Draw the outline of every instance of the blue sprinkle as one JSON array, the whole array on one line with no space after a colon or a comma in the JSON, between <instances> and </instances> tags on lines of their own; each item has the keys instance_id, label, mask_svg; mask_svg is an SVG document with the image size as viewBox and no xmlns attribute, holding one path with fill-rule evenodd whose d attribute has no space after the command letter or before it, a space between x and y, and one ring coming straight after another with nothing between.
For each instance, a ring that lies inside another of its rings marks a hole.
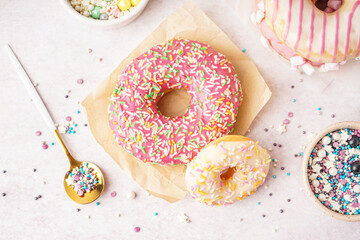
<instances>
[{"instance_id":1,"label":"blue sprinkle","mask_svg":"<svg viewBox=\"0 0 360 240\"><path fill-rule=\"evenodd\" d=\"M72 126L71 128L70 126L69 130L73 130Z\"/></svg>"},{"instance_id":2,"label":"blue sprinkle","mask_svg":"<svg viewBox=\"0 0 360 240\"><path fill-rule=\"evenodd\" d=\"M276 179L276 175L273 175L273 178Z\"/></svg>"},{"instance_id":3,"label":"blue sprinkle","mask_svg":"<svg viewBox=\"0 0 360 240\"><path fill-rule=\"evenodd\" d=\"M319 106L318 111L321 111L322 108L320 107Z\"/></svg>"},{"instance_id":4,"label":"blue sprinkle","mask_svg":"<svg viewBox=\"0 0 360 240\"><path fill-rule=\"evenodd\" d=\"M101 204L98 202L96 202L96 205L99 206Z\"/></svg>"},{"instance_id":5,"label":"blue sprinkle","mask_svg":"<svg viewBox=\"0 0 360 240\"><path fill-rule=\"evenodd\" d=\"M78 125L79 124L74 124L74 127L77 127Z\"/></svg>"},{"instance_id":6,"label":"blue sprinkle","mask_svg":"<svg viewBox=\"0 0 360 240\"><path fill-rule=\"evenodd\" d=\"M292 99L293 104L295 101L296 103L296 99Z\"/></svg>"},{"instance_id":7,"label":"blue sprinkle","mask_svg":"<svg viewBox=\"0 0 360 240\"><path fill-rule=\"evenodd\" d=\"M53 147L54 143L54 142L52 142L51 144Z\"/></svg>"},{"instance_id":8,"label":"blue sprinkle","mask_svg":"<svg viewBox=\"0 0 360 240\"><path fill-rule=\"evenodd\" d=\"M156 216L159 214L156 212L153 214Z\"/></svg>"},{"instance_id":9,"label":"blue sprinkle","mask_svg":"<svg viewBox=\"0 0 360 240\"><path fill-rule=\"evenodd\" d=\"M290 176L290 173L288 171L287 176Z\"/></svg>"},{"instance_id":10,"label":"blue sprinkle","mask_svg":"<svg viewBox=\"0 0 360 240\"><path fill-rule=\"evenodd\" d=\"M75 134L77 132L73 130L72 133Z\"/></svg>"},{"instance_id":11,"label":"blue sprinkle","mask_svg":"<svg viewBox=\"0 0 360 240\"><path fill-rule=\"evenodd\" d=\"M260 202L257 202L257 205L260 205Z\"/></svg>"},{"instance_id":12,"label":"blue sprinkle","mask_svg":"<svg viewBox=\"0 0 360 240\"><path fill-rule=\"evenodd\" d=\"M68 134L71 134L71 131L69 129Z\"/></svg>"},{"instance_id":13,"label":"blue sprinkle","mask_svg":"<svg viewBox=\"0 0 360 240\"><path fill-rule=\"evenodd\" d=\"M77 111L77 114L81 113L79 112L81 111Z\"/></svg>"},{"instance_id":14,"label":"blue sprinkle","mask_svg":"<svg viewBox=\"0 0 360 240\"><path fill-rule=\"evenodd\" d=\"M245 53L246 51L246 49L242 49L242 52Z\"/></svg>"}]
</instances>

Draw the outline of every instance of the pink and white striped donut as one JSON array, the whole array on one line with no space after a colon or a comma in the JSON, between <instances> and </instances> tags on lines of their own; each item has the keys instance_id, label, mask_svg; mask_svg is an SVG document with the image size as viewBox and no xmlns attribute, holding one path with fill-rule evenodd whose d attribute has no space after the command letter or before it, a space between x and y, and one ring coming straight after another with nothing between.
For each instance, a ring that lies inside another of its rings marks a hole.
<instances>
[{"instance_id":1,"label":"pink and white striped donut","mask_svg":"<svg viewBox=\"0 0 360 240\"><path fill-rule=\"evenodd\" d=\"M296 68L302 68L306 74L311 75L314 70L313 66L320 67L320 71L338 70L339 64L346 61L360 56L360 0L256 0L257 6L256 12L252 16L252 21L260 24L263 35L262 41L276 50L283 57L291 61L292 66ZM325 9L323 11L318 8L323 5Z\"/></svg>"},{"instance_id":2,"label":"pink and white striped donut","mask_svg":"<svg viewBox=\"0 0 360 240\"><path fill-rule=\"evenodd\" d=\"M120 76L115 90L112 95L109 107L109 124L119 145L139 159L144 161L166 165L183 164L192 160L200 150L213 140L228 134L233 128L240 103L242 99L242 93L240 83L232 65L222 54L215 51L208 45L196 41L176 39L155 46L132 61ZM184 116L171 118L163 115L157 110L157 103L164 93L172 89L186 89L191 97L189 108Z\"/></svg>"}]
</instances>

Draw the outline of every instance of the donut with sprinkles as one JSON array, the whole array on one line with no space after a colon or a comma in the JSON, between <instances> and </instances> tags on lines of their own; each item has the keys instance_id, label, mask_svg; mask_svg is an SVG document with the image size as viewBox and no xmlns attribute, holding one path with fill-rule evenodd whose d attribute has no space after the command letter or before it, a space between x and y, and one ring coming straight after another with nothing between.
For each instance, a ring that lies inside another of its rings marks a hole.
<instances>
[{"instance_id":1,"label":"donut with sprinkles","mask_svg":"<svg viewBox=\"0 0 360 240\"><path fill-rule=\"evenodd\" d=\"M260 146L255 142L245 137L236 135L228 135L212 142L197 155L187 166L185 179L187 188L191 195L195 200L208 205L228 205L245 198L253 194L259 186L263 184L268 173L271 159L267 151Z\"/></svg>"},{"instance_id":2,"label":"donut with sprinkles","mask_svg":"<svg viewBox=\"0 0 360 240\"><path fill-rule=\"evenodd\" d=\"M192 160L202 148L212 141L230 133L233 129L239 106L242 101L242 92L240 83L232 65L225 56L213 49L208 45L197 41L181 39L173 39L164 43L156 45L132 61L119 77L108 108L109 114L109 125L119 145L135 157L145 162L150 162L163 165L185 164ZM157 110L157 102L165 93L174 89L186 89L191 97L189 108L183 116L173 117L166 117Z\"/></svg>"}]
</instances>

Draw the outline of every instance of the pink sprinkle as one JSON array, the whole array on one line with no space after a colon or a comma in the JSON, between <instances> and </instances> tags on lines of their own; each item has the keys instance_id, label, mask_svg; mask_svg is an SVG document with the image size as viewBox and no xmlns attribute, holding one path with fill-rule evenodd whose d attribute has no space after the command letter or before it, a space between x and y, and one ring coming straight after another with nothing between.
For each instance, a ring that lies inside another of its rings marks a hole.
<instances>
[{"instance_id":1,"label":"pink sprinkle","mask_svg":"<svg viewBox=\"0 0 360 240\"><path fill-rule=\"evenodd\" d=\"M81 190L80 190L77 192L80 197L83 197L84 196L84 192Z\"/></svg>"},{"instance_id":2,"label":"pink sprinkle","mask_svg":"<svg viewBox=\"0 0 360 240\"><path fill-rule=\"evenodd\" d=\"M75 175L74 178L74 180L78 181L79 180L79 176L77 175Z\"/></svg>"},{"instance_id":3,"label":"pink sprinkle","mask_svg":"<svg viewBox=\"0 0 360 240\"><path fill-rule=\"evenodd\" d=\"M330 197L334 197L335 195L332 191L329 195Z\"/></svg>"},{"instance_id":4,"label":"pink sprinkle","mask_svg":"<svg viewBox=\"0 0 360 240\"><path fill-rule=\"evenodd\" d=\"M341 179L340 182L341 184L345 186L346 184L347 183L345 179Z\"/></svg>"},{"instance_id":5,"label":"pink sprinkle","mask_svg":"<svg viewBox=\"0 0 360 240\"><path fill-rule=\"evenodd\" d=\"M335 148L339 146L339 143L338 142L334 142L333 144L333 148L334 146Z\"/></svg>"},{"instance_id":6,"label":"pink sprinkle","mask_svg":"<svg viewBox=\"0 0 360 240\"><path fill-rule=\"evenodd\" d=\"M289 116L290 118L294 116L294 113L293 112L289 112L288 114L288 118Z\"/></svg>"},{"instance_id":7,"label":"pink sprinkle","mask_svg":"<svg viewBox=\"0 0 360 240\"><path fill-rule=\"evenodd\" d=\"M289 119L285 119L283 122L283 124L287 125L291 122L290 121Z\"/></svg>"},{"instance_id":8,"label":"pink sprinkle","mask_svg":"<svg viewBox=\"0 0 360 240\"><path fill-rule=\"evenodd\" d=\"M79 85L80 85L84 83L84 80L82 79L78 79L77 82Z\"/></svg>"},{"instance_id":9,"label":"pink sprinkle","mask_svg":"<svg viewBox=\"0 0 360 240\"><path fill-rule=\"evenodd\" d=\"M345 155L345 150L341 150L340 153L340 155Z\"/></svg>"},{"instance_id":10,"label":"pink sprinkle","mask_svg":"<svg viewBox=\"0 0 360 240\"><path fill-rule=\"evenodd\" d=\"M114 191L113 192L112 191L110 195L112 196L110 197L114 197L118 194Z\"/></svg>"},{"instance_id":11,"label":"pink sprinkle","mask_svg":"<svg viewBox=\"0 0 360 240\"><path fill-rule=\"evenodd\" d=\"M342 169L343 168L343 164L341 163L339 163L337 167L339 168L337 169Z\"/></svg>"},{"instance_id":12,"label":"pink sprinkle","mask_svg":"<svg viewBox=\"0 0 360 240\"><path fill-rule=\"evenodd\" d=\"M135 227L134 230L135 232L139 232L140 231L140 227Z\"/></svg>"},{"instance_id":13,"label":"pink sprinkle","mask_svg":"<svg viewBox=\"0 0 360 240\"><path fill-rule=\"evenodd\" d=\"M330 206L330 202L329 201L325 201L324 205L328 207Z\"/></svg>"},{"instance_id":14,"label":"pink sprinkle","mask_svg":"<svg viewBox=\"0 0 360 240\"><path fill-rule=\"evenodd\" d=\"M48 149L48 146L45 142L42 146L42 147L44 150Z\"/></svg>"},{"instance_id":15,"label":"pink sprinkle","mask_svg":"<svg viewBox=\"0 0 360 240\"><path fill-rule=\"evenodd\" d=\"M35 132L36 136L41 136L42 132L41 134L41 131L37 131Z\"/></svg>"},{"instance_id":16,"label":"pink sprinkle","mask_svg":"<svg viewBox=\"0 0 360 240\"><path fill-rule=\"evenodd\" d=\"M70 116L67 116L66 119L66 121L70 122L72 119Z\"/></svg>"}]
</instances>

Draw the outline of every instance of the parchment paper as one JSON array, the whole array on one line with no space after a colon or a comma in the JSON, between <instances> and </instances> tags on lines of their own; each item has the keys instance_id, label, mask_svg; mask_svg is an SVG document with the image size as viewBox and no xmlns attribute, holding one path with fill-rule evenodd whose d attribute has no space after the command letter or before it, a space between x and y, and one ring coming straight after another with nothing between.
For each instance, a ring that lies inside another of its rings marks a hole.
<instances>
[{"instance_id":1,"label":"parchment paper","mask_svg":"<svg viewBox=\"0 0 360 240\"><path fill-rule=\"evenodd\" d=\"M107 109L110 102L110 97L115 87L118 77L129 63L135 58L153 46L173 38L182 38L200 41L208 44L212 47L226 56L233 64L241 82L244 96L243 102L239 109L237 120L233 134L244 134L257 114L270 98L271 92L256 67L252 62L205 14L191 1L190 1L170 16L150 35L125 59L120 64L93 92L89 94L82 104L86 110L90 127L95 139L118 164L127 173L142 187L151 194L164 199L170 202L174 202L183 198L187 192L184 180L186 165L168 166L153 165L149 163L145 163L135 158L118 145L114 138L111 130L108 124L108 114ZM163 112L173 114L171 101L161 107ZM181 100L175 104L182 104Z\"/></svg>"}]
</instances>

